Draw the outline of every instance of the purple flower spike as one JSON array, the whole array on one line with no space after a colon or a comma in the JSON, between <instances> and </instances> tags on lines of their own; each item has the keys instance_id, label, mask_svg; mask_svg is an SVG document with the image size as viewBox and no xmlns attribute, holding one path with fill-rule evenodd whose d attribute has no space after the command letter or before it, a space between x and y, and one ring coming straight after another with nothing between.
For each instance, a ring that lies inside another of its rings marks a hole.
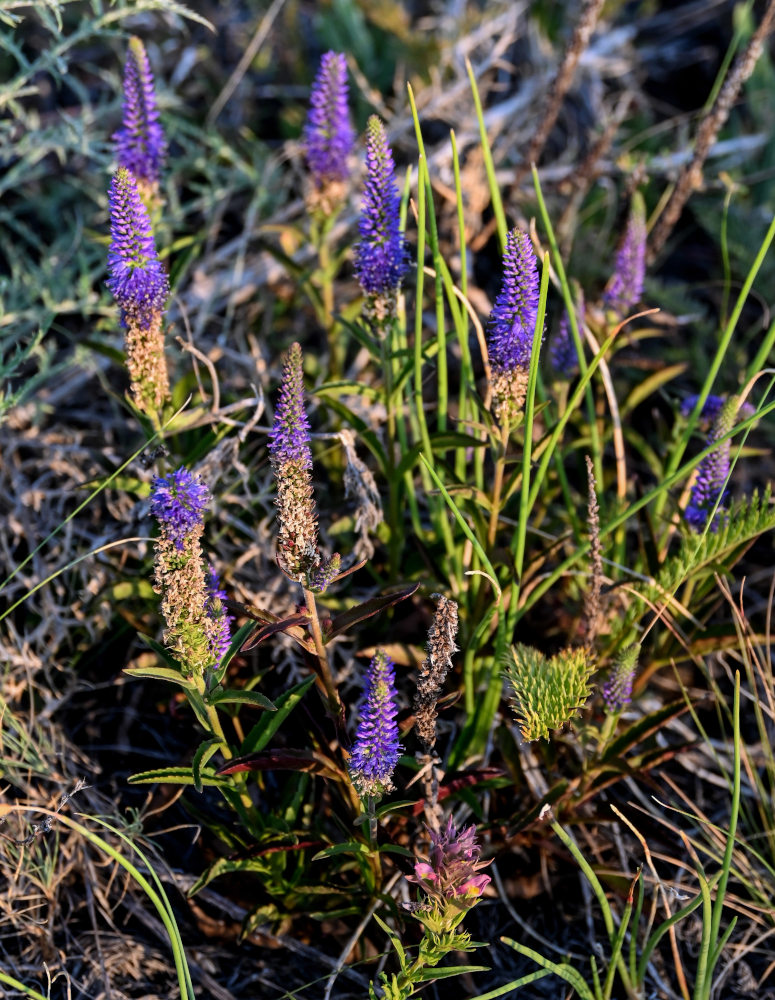
<instances>
[{"instance_id":1,"label":"purple flower spike","mask_svg":"<svg viewBox=\"0 0 775 1000\"><path fill-rule=\"evenodd\" d=\"M490 316L488 343L489 360L492 371L492 389L496 416L502 421L512 421L518 414L523 404L526 390L539 302L539 280L535 257L528 234L515 229L509 233L503 260L503 282Z\"/></svg>"},{"instance_id":2,"label":"purple flower spike","mask_svg":"<svg viewBox=\"0 0 775 1000\"><path fill-rule=\"evenodd\" d=\"M395 675L393 661L384 651L378 649L369 666L365 681L364 696L354 749L348 765L353 783L362 797L377 797L393 789L392 775L399 758L401 749L398 739Z\"/></svg>"},{"instance_id":3,"label":"purple flower spike","mask_svg":"<svg viewBox=\"0 0 775 1000\"><path fill-rule=\"evenodd\" d=\"M624 233L616 254L614 271L603 297L605 305L622 317L639 302L642 296L645 274L645 261L647 233L644 201L640 193L636 192L633 198L630 212Z\"/></svg>"},{"instance_id":4,"label":"purple flower spike","mask_svg":"<svg viewBox=\"0 0 775 1000\"><path fill-rule=\"evenodd\" d=\"M151 494L151 512L159 522L168 537L174 541L176 548L182 549L184 540L193 530L202 526L205 512L210 500L210 494L207 486L185 468L183 466L166 478L158 477L153 480Z\"/></svg>"},{"instance_id":5,"label":"purple flower spike","mask_svg":"<svg viewBox=\"0 0 775 1000\"><path fill-rule=\"evenodd\" d=\"M553 370L563 379L571 379L576 372L578 367L578 359L575 345L572 336L568 314L564 311L558 330L551 344L550 351L550 359ZM584 323L585 315L585 302L582 294L575 310L577 323L580 330Z\"/></svg>"},{"instance_id":6,"label":"purple flower spike","mask_svg":"<svg viewBox=\"0 0 775 1000\"><path fill-rule=\"evenodd\" d=\"M127 169L120 169L114 176L109 189L109 197L111 228L111 242L108 254L108 286L122 310L125 325L147 329L161 317L169 290L168 281L157 256L149 216L140 196L134 179Z\"/></svg>"},{"instance_id":7,"label":"purple flower spike","mask_svg":"<svg viewBox=\"0 0 775 1000\"><path fill-rule=\"evenodd\" d=\"M158 187L166 146L163 130L158 120L158 111L151 70L145 49L139 38L131 37L123 81L124 96L123 125L114 135L119 166L127 169L133 174L144 193L155 191Z\"/></svg>"},{"instance_id":8,"label":"purple flower spike","mask_svg":"<svg viewBox=\"0 0 775 1000\"><path fill-rule=\"evenodd\" d=\"M475 826L471 825L458 832L451 816L444 827L438 832L430 830L431 846L429 862L418 862L415 866L415 874L406 878L420 885L430 898L442 905L450 901L460 907L469 907L474 905L482 895L491 878L478 872L489 863L480 861L481 846L477 843Z\"/></svg>"},{"instance_id":9,"label":"purple flower spike","mask_svg":"<svg viewBox=\"0 0 775 1000\"><path fill-rule=\"evenodd\" d=\"M278 560L285 573L307 587L309 575L320 563L317 535L317 520L311 476L312 462L308 419L305 413L301 346L296 342L290 349L283 368L283 379L272 428L269 435L269 452L276 479L279 528L278 537Z\"/></svg>"},{"instance_id":10,"label":"purple flower spike","mask_svg":"<svg viewBox=\"0 0 775 1000\"><path fill-rule=\"evenodd\" d=\"M283 368L283 379L274 417L273 427L269 434L269 450L274 464L278 466L291 462L299 463L301 467L308 470L312 469L312 460L310 448L310 431L309 422L305 411L301 346L295 342L291 347Z\"/></svg>"},{"instance_id":11,"label":"purple flower spike","mask_svg":"<svg viewBox=\"0 0 775 1000\"><path fill-rule=\"evenodd\" d=\"M347 160L354 143L354 133L350 124L347 103L348 91L346 58L343 54L330 51L323 55L318 73L312 87L308 117L304 132L307 161L315 188L319 190L333 183L344 183L348 177Z\"/></svg>"},{"instance_id":12,"label":"purple flower spike","mask_svg":"<svg viewBox=\"0 0 775 1000\"><path fill-rule=\"evenodd\" d=\"M602 689L602 694L607 710L612 713L619 712L630 703L640 647L638 644L632 644L623 650Z\"/></svg>"},{"instance_id":13,"label":"purple flower spike","mask_svg":"<svg viewBox=\"0 0 775 1000\"><path fill-rule=\"evenodd\" d=\"M213 624L211 635L211 645L216 669L220 664L231 643L231 625L234 619L225 610L226 593L221 587L220 581L215 566L209 565L206 576L207 600L207 613Z\"/></svg>"},{"instance_id":14,"label":"purple flower spike","mask_svg":"<svg viewBox=\"0 0 775 1000\"><path fill-rule=\"evenodd\" d=\"M367 177L359 225L360 241L355 248L355 271L362 289L367 296L392 299L394 308L396 294L401 281L409 266L407 250L400 228L400 197L395 182L393 157L387 142L384 126L378 117L374 115L368 119L366 131L366 155Z\"/></svg>"},{"instance_id":15,"label":"purple flower spike","mask_svg":"<svg viewBox=\"0 0 775 1000\"><path fill-rule=\"evenodd\" d=\"M718 503L718 508L709 525L709 530L713 532L717 531L720 519L720 510L725 507L728 493L725 487L730 471L730 459L731 443L729 439L717 446L700 463L697 474L684 515L686 521L692 529L698 532L704 531L714 509ZM712 445L732 429L736 420L739 400L733 397L722 406L708 437L707 445Z\"/></svg>"}]
</instances>

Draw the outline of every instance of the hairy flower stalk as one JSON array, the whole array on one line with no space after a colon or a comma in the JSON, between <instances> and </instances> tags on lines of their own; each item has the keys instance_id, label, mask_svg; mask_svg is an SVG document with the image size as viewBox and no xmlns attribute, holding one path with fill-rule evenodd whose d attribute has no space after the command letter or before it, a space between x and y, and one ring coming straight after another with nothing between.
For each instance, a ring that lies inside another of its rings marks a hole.
<instances>
[{"instance_id":1,"label":"hairy flower stalk","mask_svg":"<svg viewBox=\"0 0 775 1000\"><path fill-rule=\"evenodd\" d=\"M494 304L489 322L488 351L491 370L491 387L496 417L504 425L513 422L521 412L526 393L539 300L539 278L535 258L529 236L517 228L509 233L503 259L503 277L501 289Z\"/></svg>"},{"instance_id":2,"label":"hairy flower stalk","mask_svg":"<svg viewBox=\"0 0 775 1000\"><path fill-rule=\"evenodd\" d=\"M304 140L307 161L313 186L312 204L321 209L324 215L330 215L342 200L349 174L347 161L354 144L354 133L349 121L347 69L345 54L329 51L323 55L311 92L309 113L304 131Z\"/></svg>"},{"instance_id":3,"label":"hairy flower stalk","mask_svg":"<svg viewBox=\"0 0 775 1000\"><path fill-rule=\"evenodd\" d=\"M691 528L698 532L704 531L709 522L709 530L713 532L717 531L721 517L720 510L725 507L728 493L725 487L730 471L730 462L731 440L727 440L718 444L700 463L697 474L684 515L686 521ZM733 428L736 420L739 402L738 397L732 396L721 408L715 420L707 441L708 446L713 445Z\"/></svg>"},{"instance_id":4,"label":"hairy flower stalk","mask_svg":"<svg viewBox=\"0 0 775 1000\"><path fill-rule=\"evenodd\" d=\"M162 596L162 611L166 624L163 640L180 665L184 675L202 678L206 671L217 664L223 639L221 617L213 614L213 596L206 579L200 539L202 534L204 517L210 498L208 488L186 469L182 467L165 478L159 477L153 481L151 495L151 510L159 525L160 531L155 548L154 590Z\"/></svg>"},{"instance_id":5,"label":"hairy flower stalk","mask_svg":"<svg viewBox=\"0 0 775 1000\"><path fill-rule=\"evenodd\" d=\"M134 179L127 169L122 168L114 175L109 191L111 241L108 253L108 285L121 310L121 320L125 330L125 345L132 394L138 407L151 414L160 410L170 396L162 327L163 312L169 291L168 281L157 256L148 213L141 199Z\"/></svg>"},{"instance_id":6,"label":"hairy flower stalk","mask_svg":"<svg viewBox=\"0 0 775 1000\"><path fill-rule=\"evenodd\" d=\"M359 224L360 241L355 247L355 271L366 299L366 315L373 329L382 330L386 322L395 316L398 293L402 279L410 265L405 243L400 227L400 196L396 185L394 163L383 124L375 114L366 123L366 158L367 176Z\"/></svg>"},{"instance_id":7,"label":"hairy flower stalk","mask_svg":"<svg viewBox=\"0 0 775 1000\"><path fill-rule=\"evenodd\" d=\"M394 789L392 778L401 750L398 738L395 674L393 661L383 650L378 649L368 667L355 743L348 766L352 780L359 794L365 798L377 798Z\"/></svg>"},{"instance_id":8,"label":"hairy flower stalk","mask_svg":"<svg viewBox=\"0 0 775 1000\"><path fill-rule=\"evenodd\" d=\"M633 197L629 215L625 230L616 254L614 271L603 297L605 305L621 316L626 315L641 299L644 285L647 230L646 226L645 205L641 194L637 191Z\"/></svg>"},{"instance_id":9,"label":"hairy flower stalk","mask_svg":"<svg viewBox=\"0 0 775 1000\"><path fill-rule=\"evenodd\" d=\"M122 127L113 136L116 143L116 151L119 167L128 169L136 180L141 197L147 204L156 197L166 149L165 137L160 123L150 64L143 44L139 38L133 36L130 40L123 82L124 98Z\"/></svg>"}]
</instances>

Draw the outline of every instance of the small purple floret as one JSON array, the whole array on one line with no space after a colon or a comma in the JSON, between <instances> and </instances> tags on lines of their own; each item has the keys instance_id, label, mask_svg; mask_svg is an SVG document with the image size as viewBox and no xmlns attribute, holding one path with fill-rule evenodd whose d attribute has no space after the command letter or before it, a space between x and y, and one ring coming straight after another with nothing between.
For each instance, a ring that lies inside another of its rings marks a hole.
<instances>
[{"instance_id":1,"label":"small purple floret","mask_svg":"<svg viewBox=\"0 0 775 1000\"><path fill-rule=\"evenodd\" d=\"M113 177L109 191L111 241L108 253L108 286L122 310L124 322L136 324L146 330L163 311L169 291L168 281L157 256L149 216L139 194L135 180L126 169L120 169Z\"/></svg>"},{"instance_id":2,"label":"small purple floret","mask_svg":"<svg viewBox=\"0 0 775 1000\"><path fill-rule=\"evenodd\" d=\"M353 782L362 796L377 796L392 789L392 775L401 753L398 735L394 661L382 650L377 650L368 668L365 681L363 699L354 748L348 765Z\"/></svg>"},{"instance_id":3,"label":"small purple floret","mask_svg":"<svg viewBox=\"0 0 775 1000\"><path fill-rule=\"evenodd\" d=\"M535 257L529 236L515 228L508 234L506 247L503 258L503 274L502 285L492 310L489 323L488 350L490 362L494 375L513 374L519 369L525 373L529 370L535 326L537 318L539 299L539 279Z\"/></svg>"},{"instance_id":4,"label":"small purple floret","mask_svg":"<svg viewBox=\"0 0 775 1000\"><path fill-rule=\"evenodd\" d=\"M347 159L354 145L354 133L350 124L347 101L348 91L346 58L343 54L330 51L323 55L318 73L312 86L309 111L304 133L304 140L308 165L315 187L319 189L332 182L344 182L348 177Z\"/></svg>"},{"instance_id":5,"label":"small purple floret","mask_svg":"<svg viewBox=\"0 0 775 1000\"><path fill-rule=\"evenodd\" d=\"M182 549L184 540L194 527L203 523L204 515L210 500L210 494L207 486L185 468L182 467L167 477L158 477L153 480L151 494L151 511L169 537L174 541L176 548Z\"/></svg>"},{"instance_id":6,"label":"small purple floret","mask_svg":"<svg viewBox=\"0 0 775 1000\"><path fill-rule=\"evenodd\" d=\"M122 128L114 134L118 165L129 170L138 181L153 187L158 186L166 148L163 130L158 120L159 116L153 82L153 76L144 46L138 38L134 37L130 40L123 81L124 99Z\"/></svg>"},{"instance_id":7,"label":"small purple floret","mask_svg":"<svg viewBox=\"0 0 775 1000\"><path fill-rule=\"evenodd\" d=\"M220 579L214 566L210 565L207 570L206 577L206 586L208 599L207 612L213 623L213 629L211 635L211 645L216 667L220 666L221 661L228 650L231 642L231 625L234 619L225 610L226 593L221 587Z\"/></svg>"},{"instance_id":8,"label":"small purple floret","mask_svg":"<svg viewBox=\"0 0 775 1000\"><path fill-rule=\"evenodd\" d=\"M360 241L355 247L355 271L362 289L367 295L379 295L396 291L409 266L409 260L404 239L400 229L400 196L395 182L393 157L387 141L384 126L377 116L371 116L368 121L366 135L366 156L367 176L359 224Z\"/></svg>"},{"instance_id":9,"label":"small purple floret","mask_svg":"<svg viewBox=\"0 0 775 1000\"><path fill-rule=\"evenodd\" d=\"M312 470L312 462L310 443L310 427L304 404L302 354L300 346L296 343L291 346L284 368L282 384L274 416L273 426L269 434L269 449L273 465L277 468L291 462L299 462L304 469Z\"/></svg>"},{"instance_id":10,"label":"small purple floret","mask_svg":"<svg viewBox=\"0 0 775 1000\"><path fill-rule=\"evenodd\" d=\"M606 306L623 316L639 302L642 296L645 276L647 231L645 213L645 206L641 194L635 193L625 230L615 257L614 271L603 297Z\"/></svg>"}]
</instances>

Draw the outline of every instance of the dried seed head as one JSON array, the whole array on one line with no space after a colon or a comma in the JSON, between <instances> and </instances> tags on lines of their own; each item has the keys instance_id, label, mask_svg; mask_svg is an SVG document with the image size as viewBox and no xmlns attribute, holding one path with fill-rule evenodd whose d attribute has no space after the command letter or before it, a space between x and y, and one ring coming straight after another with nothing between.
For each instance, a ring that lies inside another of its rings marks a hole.
<instances>
[{"instance_id":1,"label":"dried seed head","mask_svg":"<svg viewBox=\"0 0 775 1000\"><path fill-rule=\"evenodd\" d=\"M438 603L428 635L427 655L420 666L418 684L414 702L415 725L417 733L426 753L430 754L435 744L436 736L437 703L447 674L451 666L451 657L457 650L455 643L458 627L458 606L455 602L440 595L434 595L438 597Z\"/></svg>"}]
</instances>

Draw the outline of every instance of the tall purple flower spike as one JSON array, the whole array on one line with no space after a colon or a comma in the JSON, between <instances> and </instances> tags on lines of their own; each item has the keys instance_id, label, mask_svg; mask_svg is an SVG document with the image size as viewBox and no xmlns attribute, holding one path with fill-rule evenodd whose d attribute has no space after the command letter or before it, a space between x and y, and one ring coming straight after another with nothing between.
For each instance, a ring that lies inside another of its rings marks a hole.
<instances>
[{"instance_id":1,"label":"tall purple flower spike","mask_svg":"<svg viewBox=\"0 0 775 1000\"><path fill-rule=\"evenodd\" d=\"M202 676L218 663L221 638L221 619L212 613L215 609L205 576L201 545L204 517L210 498L206 484L182 467L168 476L154 479L151 490L151 510L159 525L159 536L155 544L154 588L162 597L162 611L166 625L164 641L179 663L185 676Z\"/></svg>"},{"instance_id":2,"label":"tall purple flower spike","mask_svg":"<svg viewBox=\"0 0 775 1000\"><path fill-rule=\"evenodd\" d=\"M159 119L157 103L149 61L143 44L139 38L133 36L130 40L123 81L124 97L122 128L114 134L118 164L131 172L137 181L144 196L155 192L158 187L166 149L165 137Z\"/></svg>"},{"instance_id":3,"label":"tall purple flower spike","mask_svg":"<svg viewBox=\"0 0 775 1000\"><path fill-rule=\"evenodd\" d=\"M143 329L148 329L156 317L161 317L169 291L168 281L157 256L149 215L140 196L135 180L127 169L122 168L114 175L109 190L111 242L108 253L108 286L122 310L125 325L137 325Z\"/></svg>"},{"instance_id":4,"label":"tall purple flower spike","mask_svg":"<svg viewBox=\"0 0 775 1000\"><path fill-rule=\"evenodd\" d=\"M557 375L565 379L571 378L578 369L578 359L575 345L573 341L568 314L565 310L560 321L559 327L550 346L550 359L552 367ZM578 326L581 331L585 318L585 301L581 293L575 311Z\"/></svg>"},{"instance_id":5,"label":"tall purple flower spike","mask_svg":"<svg viewBox=\"0 0 775 1000\"><path fill-rule=\"evenodd\" d=\"M684 515L686 522L694 531L703 532L718 502L718 508L709 525L709 530L713 532L717 531L721 517L720 512L726 505L728 492L725 487L730 471L731 440L727 440L718 444L700 463L697 474ZM734 395L720 409L707 440L708 445L714 444L732 429L736 421L739 401Z\"/></svg>"},{"instance_id":6,"label":"tall purple flower spike","mask_svg":"<svg viewBox=\"0 0 775 1000\"><path fill-rule=\"evenodd\" d=\"M396 183L393 157L387 141L384 126L378 117L374 115L369 118L366 129L366 159L367 175L359 224L360 241L355 247L355 271L362 289L375 305L379 299L379 312L389 315L394 314L396 297L401 281L409 266L407 249L400 227L400 198Z\"/></svg>"},{"instance_id":7,"label":"tall purple flower spike","mask_svg":"<svg viewBox=\"0 0 775 1000\"><path fill-rule=\"evenodd\" d=\"M621 316L625 315L641 300L645 275L647 230L646 226L645 205L641 194L637 191L633 197L627 224L616 254L614 271L603 296L604 304Z\"/></svg>"},{"instance_id":8,"label":"tall purple flower spike","mask_svg":"<svg viewBox=\"0 0 775 1000\"><path fill-rule=\"evenodd\" d=\"M311 90L310 107L304 133L307 161L315 189L322 189L333 183L344 183L348 177L347 159L353 147L355 136L349 120L347 99L348 95L347 68L345 54L329 51L323 55L318 72Z\"/></svg>"},{"instance_id":9,"label":"tall purple flower spike","mask_svg":"<svg viewBox=\"0 0 775 1000\"><path fill-rule=\"evenodd\" d=\"M312 466L309 424L305 409L301 346L294 342L284 363L282 384L269 439L270 460L275 474L279 528L278 535L278 560L284 572L309 590L322 593L337 574L341 565L338 553L324 561L318 549L317 517L311 476Z\"/></svg>"},{"instance_id":10,"label":"tall purple flower spike","mask_svg":"<svg viewBox=\"0 0 775 1000\"><path fill-rule=\"evenodd\" d=\"M366 677L361 715L353 751L348 765L353 782L362 797L377 797L393 789L392 775L399 758L401 749L398 739L395 675L393 661L384 651L378 649L369 666Z\"/></svg>"},{"instance_id":11,"label":"tall purple flower spike","mask_svg":"<svg viewBox=\"0 0 775 1000\"><path fill-rule=\"evenodd\" d=\"M444 827L438 832L430 830L431 846L429 862L416 862L413 876L407 876L407 880L419 884L432 900L441 905L451 902L458 907L465 908L472 906L479 900L491 878L478 872L489 863L480 861L481 846L477 843L475 826L471 825L458 832L451 816Z\"/></svg>"},{"instance_id":12,"label":"tall purple flower spike","mask_svg":"<svg viewBox=\"0 0 775 1000\"><path fill-rule=\"evenodd\" d=\"M539 279L535 257L528 234L514 228L509 234L503 258L503 281L489 319L488 352L492 375L492 391L496 416L503 422L511 421L519 414L525 398L539 301Z\"/></svg>"}]
</instances>

